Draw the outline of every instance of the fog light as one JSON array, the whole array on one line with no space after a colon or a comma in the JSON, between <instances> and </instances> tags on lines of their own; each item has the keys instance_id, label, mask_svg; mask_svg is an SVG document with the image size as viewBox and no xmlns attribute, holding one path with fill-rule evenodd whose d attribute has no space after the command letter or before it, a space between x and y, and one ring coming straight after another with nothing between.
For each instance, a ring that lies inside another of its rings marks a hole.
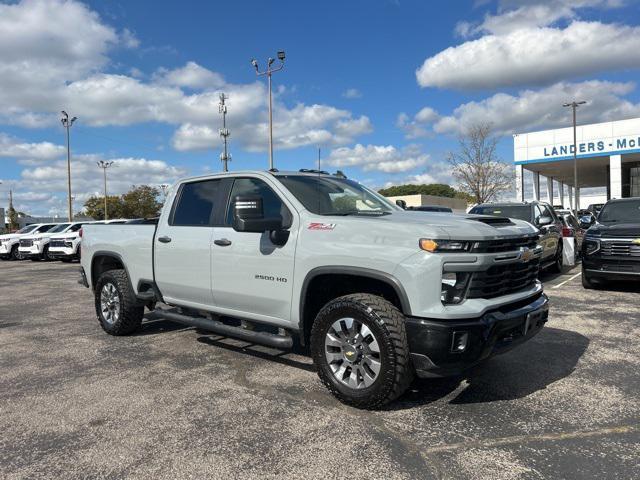
<instances>
[{"instance_id":1,"label":"fog light","mask_svg":"<svg viewBox=\"0 0 640 480\"><path fill-rule=\"evenodd\" d=\"M453 332L453 336L451 350L452 353L461 353L465 351L467 347L468 339L468 332L458 332Z\"/></svg>"},{"instance_id":2,"label":"fog light","mask_svg":"<svg viewBox=\"0 0 640 480\"><path fill-rule=\"evenodd\" d=\"M458 304L462 302L466 295L467 287L469 282L470 274L465 272L443 272L442 276L441 293L441 300L443 304Z\"/></svg>"}]
</instances>

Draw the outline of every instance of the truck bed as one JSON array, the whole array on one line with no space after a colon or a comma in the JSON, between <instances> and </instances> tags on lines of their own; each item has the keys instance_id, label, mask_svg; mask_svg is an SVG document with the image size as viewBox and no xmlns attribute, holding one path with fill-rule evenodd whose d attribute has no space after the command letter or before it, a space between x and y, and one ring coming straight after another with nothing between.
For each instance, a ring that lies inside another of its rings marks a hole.
<instances>
[{"instance_id":1,"label":"truck bed","mask_svg":"<svg viewBox=\"0 0 640 480\"><path fill-rule=\"evenodd\" d=\"M103 251L115 254L121 257L122 263L126 266L129 277L134 288L141 279L153 280L153 254L152 250L156 226L139 224L96 224L84 225L81 245L83 265L97 252ZM85 270L88 271L85 265Z\"/></svg>"}]
</instances>

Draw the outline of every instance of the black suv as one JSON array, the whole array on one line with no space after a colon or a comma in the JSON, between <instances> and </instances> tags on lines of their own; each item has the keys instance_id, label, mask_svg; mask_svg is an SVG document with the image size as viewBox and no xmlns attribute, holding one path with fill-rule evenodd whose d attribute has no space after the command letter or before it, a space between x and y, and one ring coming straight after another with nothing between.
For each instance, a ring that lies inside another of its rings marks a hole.
<instances>
[{"instance_id":1,"label":"black suv","mask_svg":"<svg viewBox=\"0 0 640 480\"><path fill-rule=\"evenodd\" d=\"M514 218L526 221L538 228L540 233L538 244L543 247L541 263L542 268L550 267L554 272L561 272L563 266L562 245L562 229L564 225L562 221L551 206L544 202L535 201L529 202L490 203L476 205L468 213Z\"/></svg>"},{"instance_id":2,"label":"black suv","mask_svg":"<svg viewBox=\"0 0 640 480\"><path fill-rule=\"evenodd\" d=\"M611 200L605 204L598 215L596 223L587 231L583 245L582 282L585 288L596 288L604 279L617 280L640 280L640 197L623 199Z\"/></svg>"}]
</instances>

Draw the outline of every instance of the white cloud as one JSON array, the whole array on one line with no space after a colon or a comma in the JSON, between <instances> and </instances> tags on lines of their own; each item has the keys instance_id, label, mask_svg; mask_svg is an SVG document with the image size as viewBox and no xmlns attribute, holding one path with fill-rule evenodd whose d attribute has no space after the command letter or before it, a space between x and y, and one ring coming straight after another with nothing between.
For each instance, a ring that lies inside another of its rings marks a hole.
<instances>
[{"instance_id":1,"label":"white cloud","mask_svg":"<svg viewBox=\"0 0 640 480\"><path fill-rule=\"evenodd\" d=\"M14 181L11 185L15 192L16 208L35 215L57 214L65 216L66 212L66 161L55 161L43 166L24 169L19 180ZM174 182L188 173L185 169L169 165L164 161L139 158L108 158L115 163L108 171L108 187L110 194L122 194L129 190L131 186L144 184L155 185ZM72 194L74 198L74 211L79 211L87 199L93 195L102 195L103 189L102 177L95 162L103 157L99 155L76 155L72 163Z\"/></svg>"},{"instance_id":2,"label":"white cloud","mask_svg":"<svg viewBox=\"0 0 640 480\"><path fill-rule=\"evenodd\" d=\"M342 97L349 99L354 99L361 98L362 94L358 89L354 88L350 88L346 90L342 93Z\"/></svg>"},{"instance_id":3,"label":"white cloud","mask_svg":"<svg viewBox=\"0 0 640 480\"><path fill-rule=\"evenodd\" d=\"M63 146L54 144L49 142L41 142L33 143L21 141L0 132L0 157L13 158L23 163L32 163L46 161L56 159L63 155L66 150Z\"/></svg>"},{"instance_id":4,"label":"white cloud","mask_svg":"<svg viewBox=\"0 0 640 480\"><path fill-rule=\"evenodd\" d=\"M426 164L429 159L429 155L422 153L417 146L411 145L400 150L391 145L384 146L376 145L366 145L358 144L351 148L347 147L343 147L332 150L328 159L329 164L336 167L357 167L361 168L365 171L379 171L387 173L392 173L405 172Z\"/></svg>"},{"instance_id":5,"label":"white cloud","mask_svg":"<svg viewBox=\"0 0 640 480\"><path fill-rule=\"evenodd\" d=\"M425 127L436 122L440 117L438 113L433 109L429 107L423 107L412 119L405 113L400 113L397 118L396 125L400 128L405 131L405 137L409 139L413 139L430 136L432 133L429 129Z\"/></svg>"},{"instance_id":6,"label":"white cloud","mask_svg":"<svg viewBox=\"0 0 640 480\"><path fill-rule=\"evenodd\" d=\"M158 122L177 126L173 144L183 150L211 147L212 128L220 124L218 109L219 93L223 90L228 96L228 125L237 144L255 151L267 150L267 97L264 82L257 81L247 84L229 84L220 74L191 61L173 70L159 69L147 81L140 70L130 68L130 76L104 72L109 65L108 53L115 45L135 49L140 42L131 31L126 29L119 33L85 5L72 0L24 0L18 4L0 5L0 92L0 123L36 128L59 124L59 112L63 108L78 117L81 124L95 127L128 125L147 122ZM372 131L368 117L355 117L350 112L325 105L287 105L285 100L288 90L282 87L276 90L274 98L275 142L281 148L294 148L310 144L339 145L352 142L355 136Z\"/></svg>"},{"instance_id":7,"label":"white cloud","mask_svg":"<svg viewBox=\"0 0 640 480\"><path fill-rule=\"evenodd\" d=\"M197 64L196 62L190 61L183 67L172 70L161 70L156 75L160 83L165 83L170 85L195 89L214 89L222 87L225 83L223 77L219 74L211 71Z\"/></svg>"},{"instance_id":8,"label":"white cloud","mask_svg":"<svg viewBox=\"0 0 640 480\"><path fill-rule=\"evenodd\" d=\"M518 85L548 84L559 80L598 72L619 70L640 67L640 27L604 24L597 22L576 22L565 28L529 28L516 30L504 35L488 35L445 50L426 60L416 73L418 82L421 86L461 89L488 89Z\"/></svg>"},{"instance_id":9,"label":"white cloud","mask_svg":"<svg viewBox=\"0 0 640 480\"><path fill-rule=\"evenodd\" d=\"M451 115L441 117L431 125L435 133L459 133L470 125L489 122L493 125L495 133L499 135L507 135L520 132L566 126L570 124L570 111L562 107L563 103L576 99L586 100L588 103L580 108L579 113L580 123L594 123L611 120L618 120L640 116L640 103L634 104L623 97L635 89L635 84L603 81L588 81L579 83L559 83L540 90L524 90L515 95L499 93L478 102L474 101L458 106Z\"/></svg>"}]
</instances>

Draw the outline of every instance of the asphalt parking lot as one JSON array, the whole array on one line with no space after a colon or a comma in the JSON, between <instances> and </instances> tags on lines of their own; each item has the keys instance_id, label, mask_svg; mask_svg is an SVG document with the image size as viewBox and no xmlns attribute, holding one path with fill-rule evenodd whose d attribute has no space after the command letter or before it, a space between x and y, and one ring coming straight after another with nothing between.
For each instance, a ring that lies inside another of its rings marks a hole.
<instances>
[{"instance_id":1,"label":"asphalt parking lot","mask_svg":"<svg viewBox=\"0 0 640 480\"><path fill-rule=\"evenodd\" d=\"M564 275L543 277L551 302L550 322L536 338L518 349L489 361L463 378L416 382L410 392L382 412L359 411L340 404L321 386L308 357L254 346L150 317L138 335L118 338L105 335L97 324L91 293L76 283L78 264L18 262L0 262L0 478L125 478L463 478L486 479L544 478L638 478L640 470L640 289L619 285L608 291L583 291L577 269Z\"/></svg>"}]
</instances>

